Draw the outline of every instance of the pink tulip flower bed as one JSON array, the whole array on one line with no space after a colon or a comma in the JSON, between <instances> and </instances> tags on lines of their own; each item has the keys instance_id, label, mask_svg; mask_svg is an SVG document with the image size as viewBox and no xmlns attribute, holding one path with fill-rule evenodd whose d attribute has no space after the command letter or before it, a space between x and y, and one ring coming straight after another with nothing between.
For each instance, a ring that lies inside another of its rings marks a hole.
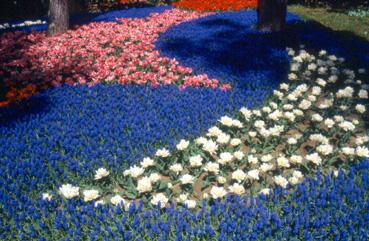
<instances>
[{"instance_id":1,"label":"pink tulip flower bed","mask_svg":"<svg viewBox=\"0 0 369 241\"><path fill-rule=\"evenodd\" d=\"M117 23L107 22L96 23L80 26L65 33L51 37L47 37L45 32L33 32L29 34L20 32L4 33L0 38L0 75L9 91L24 88L29 85L36 86L37 91L52 86L58 86L65 83L70 85L83 84L94 85L98 83L145 84L150 84L154 86L176 84L181 89L189 86L219 88L226 90L230 88L230 84L220 84L218 80L209 78L205 75L194 75L192 69L180 65L176 60L161 56L155 48L154 44L160 33L177 24L211 14L212 13L203 13L189 12L173 9L160 14L155 13L144 19L121 18Z\"/></svg>"}]
</instances>

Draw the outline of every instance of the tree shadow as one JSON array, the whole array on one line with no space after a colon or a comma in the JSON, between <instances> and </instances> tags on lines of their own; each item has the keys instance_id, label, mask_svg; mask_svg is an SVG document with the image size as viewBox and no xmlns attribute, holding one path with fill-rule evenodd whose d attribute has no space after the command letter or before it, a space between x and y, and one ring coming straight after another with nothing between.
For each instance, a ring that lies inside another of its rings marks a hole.
<instances>
[{"instance_id":1,"label":"tree shadow","mask_svg":"<svg viewBox=\"0 0 369 241\"><path fill-rule=\"evenodd\" d=\"M172 8L171 6L163 6L155 7L151 4L145 4L130 4L123 7L118 5L115 9L103 12L97 13L89 13L79 14L71 17L70 20L72 25L78 25L87 24L91 22L107 22L116 21L117 18L143 18L147 17L152 13L160 13Z\"/></svg>"},{"instance_id":2,"label":"tree shadow","mask_svg":"<svg viewBox=\"0 0 369 241\"><path fill-rule=\"evenodd\" d=\"M129 4L131 5L117 7L113 10L106 11L97 13L92 13L86 12L77 14L70 16L70 24L71 28L75 28L81 25L88 24L92 22L116 22L118 18L143 18L147 17L152 13L160 13L173 8L170 6L164 6L154 7L150 4ZM46 24L37 24L33 25L6 29L0 29L0 34L8 32L20 31L24 32L41 31L47 31L48 25ZM19 19L11 23L14 24L19 24L30 19ZM47 17L43 17L39 19L42 21L48 21Z\"/></svg>"},{"instance_id":3,"label":"tree shadow","mask_svg":"<svg viewBox=\"0 0 369 241\"><path fill-rule=\"evenodd\" d=\"M24 121L34 115L39 115L48 112L52 106L50 98L46 95L40 94L35 96L34 96L24 100L19 103L13 104L6 107L0 108L0 127L8 127L15 123L19 121Z\"/></svg>"},{"instance_id":4,"label":"tree shadow","mask_svg":"<svg viewBox=\"0 0 369 241\"><path fill-rule=\"evenodd\" d=\"M347 65L355 69L369 66L368 59L369 61L369 43L366 39L356 35L355 33L348 31L335 31L315 21L300 21L288 27L287 31L294 36L294 40L290 42L291 46L296 46L299 44L304 44L309 49L317 51L321 49L325 49L330 53L345 58Z\"/></svg>"},{"instance_id":5,"label":"tree shadow","mask_svg":"<svg viewBox=\"0 0 369 241\"><path fill-rule=\"evenodd\" d=\"M208 28L215 27L227 27L236 29L238 28L242 28L245 26L243 25L238 23L230 20L231 19L223 18L219 18L215 19L210 19L199 22L199 25L206 27L210 27Z\"/></svg>"},{"instance_id":6,"label":"tree shadow","mask_svg":"<svg viewBox=\"0 0 369 241\"><path fill-rule=\"evenodd\" d=\"M349 65L355 68L368 67L369 59L369 43L349 32L335 32L316 22L306 22L301 20L295 15L289 14L287 20L287 28L284 32L274 33L261 33L255 29L256 17L256 11L245 11L220 13L176 25L164 33L160 34L159 38L155 44L160 51L162 55L177 59L183 65L194 69L195 74L206 74L211 78L216 78L223 82L231 83L236 90L270 90L276 87L281 81L285 80L289 69L289 58L286 52L286 47L298 48L302 43L308 51L318 51L324 48L330 53L345 57ZM17 108L23 111L25 115L48 110L48 100L43 103L30 99L31 103L21 102ZM31 62L34 58L28 46L22 50L21 56L15 56L14 59L24 59ZM43 70L43 76L53 76L60 71L57 66L62 66L60 62L53 64L57 67ZM19 114L9 114L9 120L16 120L23 117ZM17 44L9 41L7 44L9 48L17 48ZM67 69L73 69L73 66L64 66L63 73ZM82 69L88 72L89 65L85 64ZM37 80L41 83L52 86L44 80ZM41 108L35 108L38 103ZM1 118L3 119L3 112Z\"/></svg>"},{"instance_id":7,"label":"tree shadow","mask_svg":"<svg viewBox=\"0 0 369 241\"><path fill-rule=\"evenodd\" d=\"M176 59L183 65L193 68L196 74L207 74L212 78L230 82L239 87L252 88L259 88L263 86L275 87L280 81L285 79L289 69L289 60L285 47L299 48L303 44L308 51L318 51L324 48L330 53L346 58L350 64L356 68L366 66L369 55L369 43L349 32L335 32L319 23L302 21L297 15L287 14L287 28L284 32L274 33L261 33L255 29L256 17L256 11L246 11L220 13L183 23L173 27L160 35L156 45L157 49L164 55Z\"/></svg>"},{"instance_id":8,"label":"tree shadow","mask_svg":"<svg viewBox=\"0 0 369 241\"><path fill-rule=\"evenodd\" d=\"M28 99L29 94L24 97L21 91L28 88L29 84L35 87L39 93L47 89L58 85L52 82L57 79L58 75L62 74L65 78L69 77L74 73L74 69L76 62L72 62L65 64L63 59L59 58L46 57L47 61L52 59L53 67L46 67L42 59L43 47L39 44L47 38L43 33L30 34L17 32L15 33L5 33L1 41L0 72L0 124L7 124L20 119L28 115L48 110L47 106L49 103L46 99L43 103L38 96L36 99L22 100L26 97ZM114 21L118 18L143 18L148 16L152 13L160 13L171 7L164 6L157 8L135 8L124 10L111 11L106 13L78 15L73 21L74 24L81 24L93 22L101 22ZM94 71L91 65L83 63L79 69L80 76L85 78L84 74ZM33 78L32 70L34 65L44 67L36 70L39 76L43 76L46 78ZM34 30L46 30L46 27L40 29L39 26L31 26L23 29L25 33ZM2 108L10 102L13 103L10 107ZM16 74L20 77L18 78L10 78ZM12 98L6 98L10 93ZM81 58L80 62L85 62ZM35 107L40 104L40 108ZM10 111L14 108L14 112Z\"/></svg>"},{"instance_id":9,"label":"tree shadow","mask_svg":"<svg viewBox=\"0 0 369 241\"><path fill-rule=\"evenodd\" d=\"M264 34L257 31L254 26L257 14L253 11L242 11L240 12L232 12L220 13L177 25L161 35L156 43L156 47L160 50L163 55L175 58L183 65L193 68L197 74L206 74L210 77L251 89L264 88L269 88L275 86L278 82L279 78L286 75L289 61L285 49L285 45L281 44L279 40L283 35L279 33Z\"/></svg>"}]
</instances>

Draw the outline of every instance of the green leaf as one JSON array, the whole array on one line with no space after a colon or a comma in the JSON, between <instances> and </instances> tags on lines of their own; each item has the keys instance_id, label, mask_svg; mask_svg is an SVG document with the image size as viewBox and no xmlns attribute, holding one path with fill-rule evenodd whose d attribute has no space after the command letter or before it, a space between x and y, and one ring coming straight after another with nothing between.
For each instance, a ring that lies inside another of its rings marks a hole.
<instances>
[{"instance_id":1,"label":"green leaf","mask_svg":"<svg viewBox=\"0 0 369 241\"><path fill-rule=\"evenodd\" d=\"M124 191L124 195L131 199L136 199L137 197L137 192L136 194L129 191L125 192Z\"/></svg>"},{"instance_id":2,"label":"green leaf","mask_svg":"<svg viewBox=\"0 0 369 241\"><path fill-rule=\"evenodd\" d=\"M158 190L158 192L163 191L167 189L167 183L166 182L162 182L162 180L159 184L157 192Z\"/></svg>"},{"instance_id":3,"label":"green leaf","mask_svg":"<svg viewBox=\"0 0 369 241\"><path fill-rule=\"evenodd\" d=\"M327 161L327 162L329 166L331 166L338 160L337 157L333 157L331 158Z\"/></svg>"},{"instance_id":4,"label":"green leaf","mask_svg":"<svg viewBox=\"0 0 369 241\"><path fill-rule=\"evenodd\" d=\"M206 179L202 182L201 189L203 190L210 186L210 182Z\"/></svg>"}]
</instances>

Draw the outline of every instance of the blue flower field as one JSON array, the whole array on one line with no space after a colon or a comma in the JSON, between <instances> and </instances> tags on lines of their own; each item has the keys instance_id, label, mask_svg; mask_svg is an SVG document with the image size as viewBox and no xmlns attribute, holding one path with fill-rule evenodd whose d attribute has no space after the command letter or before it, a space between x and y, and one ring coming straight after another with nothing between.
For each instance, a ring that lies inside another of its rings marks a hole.
<instances>
[{"instance_id":1,"label":"blue flower field","mask_svg":"<svg viewBox=\"0 0 369 241\"><path fill-rule=\"evenodd\" d=\"M101 203L75 198L63 198L59 188L66 183L86 189L96 187L92 180L98 168L108 168L107 181L99 182L99 197L104 198L120 192L125 194L128 187L119 184L130 179L123 173L132 166L138 165L146 157L170 162L165 155L160 156L156 150L165 147L178 161L198 153L204 161L211 160L214 154L193 144L199 136L211 137L209 128L219 125L219 121L223 116L236 117L246 123L245 117L238 112L243 107L250 109L265 107L274 102L281 108L275 93L284 81L291 78L291 64L296 60L286 48L301 49L314 53L324 50L345 59L345 68L364 69L369 67L369 43L358 40L347 41L336 33L310 22L305 22L295 15L288 13L286 33L260 33L255 28L257 14L253 9L236 12L222 12L179 23L159 35L155 47L162 56L176 59L181 65L192 68L195 74L204 74L223 83L229 83L232 87L226 91L218 88L188 87L182 90L176 85L160 85L156 88L149 85L98 84L91 87L86 85L65 85L45 90L26 100L0 108L0 240L58 240L62 241L83 240L173 240L177 241L206 240L369 240L369 163L366 152L369 143L365 141L356 146L355 158L338 152L346 146L339 142L328 163L317 168L312 164L300 167L306 171L306 178L293 185L290 178L291 190L274 184L271 192L259 194L245 191L243 196L231 191L222 198L196 198L196 208L177 204L176 193L159 187L155 194L166 193L169 199L165 208L159 208L163 200L148 207L149 195L136 194L129 206ZM142 18L172 10L171 6L114 11L101 14L73 16L71 20L74 26L103 21L114 22L118 18ZM359 120L355 128L361 132L339 136L326 130L330 139L349 139L367 134L367 112L361 117L348 107L357 103L348 99L336 114L352 121ZM251 136L252 128L228 130L221 126L221 130L246 144L245 136ZM266 143L255 142L240 150L258 155L258 146ZM269 185L272 179L262 176L260 172L261 185L250 184L250 190L260 190L262 185ZM356 86L364 97L367 73L354 76L364 87ZM190 141L189 150L181 156L178 145L182 139ZM33 30L44 31L47 25L35 26L14 29L26 32ZM220 168L220 174L226 178L239 167L232 167L231 171ZM345 87L340 81L336 86L322 90L322 93ZM304 138L308 138L306 123L299 127ZM283 165L278 161L278 169L281 165L284 171L276 170L275 175L287 175ZM273 139L270 152L282 148ZM367 102L363 96L358 103L366 108ZM306 155L311 154L314 146L306 146ZM231 152L216 140L222 152ZM202 183L200 192L207 192L209 187ZM318 123L310 134L320 132ZM186 186L182 185L183 190L197 192ZM300 107L307 116L310 110ZM297 171L297 164L289 162ZM165 180L173 174L164 174ZM208 182L221 182L209 178ZM240 149L232 146L232 152ZM45 199L45 193L53 197ZM184 167L186 174L191 172ZM240 183L247 187L246 181Z\"/></svg>"}]
</instances>

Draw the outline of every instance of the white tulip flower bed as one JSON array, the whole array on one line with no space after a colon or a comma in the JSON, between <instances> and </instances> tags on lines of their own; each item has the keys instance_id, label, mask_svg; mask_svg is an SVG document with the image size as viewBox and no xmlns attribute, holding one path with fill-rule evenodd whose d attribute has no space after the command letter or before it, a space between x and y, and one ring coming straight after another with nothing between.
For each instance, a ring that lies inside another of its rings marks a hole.
<instances>
[{"instance_id":1,"label":"white tulip flower bed","mask_svg":"<svg viewBox=\"0 0 369 241\"><path fill-rule=\"evenodd\" d=\"M77 187L66 183L59 188L59 194L68 199L82 197L86 202L95 201L95 205L107 203L128 207L130 203L142 201L144 204L165 207L171 202L177 205L185 205L190 208L197 208L203 199L223 199L228 193L240 195L270 194L277 185L283 188L292 188L303 181L306 176L313 176L318 170L324 174L337 173L339 169L346 169L354 162L369 156L368 141L368 132L365 126L367 114L368 85L362 83L367 74L364 68L354 71L344 67L344 59L328 54L323 50L314 56L302 49L297 51L287 48L288 53L291 57L290 72L288 76L288 83L282 83L261 108L251 110L243 107L234 117L223 116L216 125L210 128L206 135L190 141L183 140L176 146L176 150L159 149L153 157L144 158L138 166L133 166L122 173L111 174L105 167L98 169L87 185ZM50 199L52 195L44 193L45 199Z\"/></svg>"}]
</instances>

